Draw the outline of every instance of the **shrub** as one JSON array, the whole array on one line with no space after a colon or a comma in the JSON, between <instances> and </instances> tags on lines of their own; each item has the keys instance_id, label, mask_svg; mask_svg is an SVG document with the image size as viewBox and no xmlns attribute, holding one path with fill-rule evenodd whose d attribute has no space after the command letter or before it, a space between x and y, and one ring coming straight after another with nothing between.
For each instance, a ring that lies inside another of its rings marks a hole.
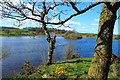
<instances>
[{"instance_id":1,"label":"shrub","mask_svg":"<svg viewBox=\"0 0 120 80\"><path fill-rule=\"evenodd\" d=\"M81 39L82 37L80 33L67 32L63 35L64 38L69 39Z\"/></svg>"},{"instance_id":2,"label":"shrub","mask_svg":"<svg viewBox=\"0 0 120 80\"><path fill-rule=\"evenodd\" d=\"M30 75L34 73L35 73L35 71L34 67L30 65L30 61L28 60L27 59L22 67L22 69L20 73L20 74L25 75Z\"/></svg>"},{"instance_id":3,"label":"shrub","mask_svg":"<svg viewBox=\"0 0 120 80\"><path fill-rule=\"evenodd\" d=\"M120 78L120 61L118 60L117 60L113 63L112 68L113 74L112 74L114 78Z\"/></svg>"},{"instance_id":4,"label":"shrub","mask_svg":"<svg viewBox=\"0 0 120 80\"><path fill-rule=\"evenodd\" d=\"M74 53L74 49L76 46L72 41L68 41L64 46L65 54L66 59L69 59L80 58L80 55L76 53Z\"/></svg>"}]
</instances>

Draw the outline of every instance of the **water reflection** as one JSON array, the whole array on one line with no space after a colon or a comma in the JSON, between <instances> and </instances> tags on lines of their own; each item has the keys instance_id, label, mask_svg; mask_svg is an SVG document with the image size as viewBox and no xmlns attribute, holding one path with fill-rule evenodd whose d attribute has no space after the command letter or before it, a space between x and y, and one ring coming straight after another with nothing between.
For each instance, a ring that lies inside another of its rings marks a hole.
<instances>
[{"instance_id":1,"label":"water reflection","mask_svg":"<svg viewBox=\"0 0 120 80\"><path fill-rule=\"evenodd\" d=\"M1 59L8 56L12 54L11 52L10 54L10 51L7 47L3 46L1 46L0 49L0 59Z\"/></svg>"}]
</instances>

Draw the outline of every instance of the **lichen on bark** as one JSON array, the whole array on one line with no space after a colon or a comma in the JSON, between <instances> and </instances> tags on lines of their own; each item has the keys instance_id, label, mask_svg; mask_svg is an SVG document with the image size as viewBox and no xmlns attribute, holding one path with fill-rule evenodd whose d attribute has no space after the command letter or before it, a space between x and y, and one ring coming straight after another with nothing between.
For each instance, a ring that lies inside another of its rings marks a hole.
<instances>
[{"instance_id":1,"label":"lichen on bark","mask_svg":"<svg viewBox=\"0 0 120 80\"><path fill-rule=\"evenodd\" d=\"M116 16L117 8L115 11L115 6L117 2L107 2L103 4L102 11L101 11L99 23L98 34L96 42L95 51L94 49L94 54L90 68L88 74L89 77L92 78L97 79L95 78L102 80L106 80L108 75L110 62L111 61L112 49L112 39L114 26L116 18Z\"/></svg>"}]
</instances>

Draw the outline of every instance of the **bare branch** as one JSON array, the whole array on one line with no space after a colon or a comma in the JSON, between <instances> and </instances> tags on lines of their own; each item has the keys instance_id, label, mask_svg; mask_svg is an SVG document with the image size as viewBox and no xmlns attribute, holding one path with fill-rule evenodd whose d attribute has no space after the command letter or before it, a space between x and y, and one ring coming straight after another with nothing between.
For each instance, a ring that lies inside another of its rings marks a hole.
<instances>
[{"instance_id":1,"label":"bare branch","mask_svg":"<svg viewBox=\"0 0 120 80\"><path fill-rule=\"evenodd\" d=\"M24 9L29 9L27 10L31 11L32 15L35 16L41 17L41 15L39 14L34 13L35 6L36 2L33 2L32 9L28 8L30 7L23 6Z\"/></svg>"},{"instance_id":2,"label":"bare branch","mask_svg":"<svg viewBox=\"0 0 120 80\"><path fill-rule=\"evenodd\" d=\"M12 11L16 11L16 13L20 14L22 16L26 19L30 19L38 22L42 22L44 21L33 18L27 16L25 12L22 11L23 8L17 8L17 7L13 5L8 2L5 2L6 5L11 8L15 10ZM10 16L12 15L6 14ZM7 9L6 7L5 9ZM14 15L13 17L15 17ZM30 9L29 8L29 10L30 10ZM38 16L38 15L37 14L37 16ZM8 17L8 16L7 15L7 17ZM9 18L10 18L10 17L9 16ZM19 16L19 18L20 18L20 17ZM16 18L16 20L17 20L17 19Z\"/></svg>"},{"instance_id":3,"label":"bare branch","mask_svg":"<svg viewBox=\"0 0 120 80\"><path fill-rule=\"evenodd\" d=\"M53 7L49 7L47 10L46 6L46 2L42 2L43 12L42 10L41 15L38 15L34 13L35 2L34 4L33 2L33 6L31 10L30 8L24 6L24 8L27 8L32 14L33 16L37 16L41 19L40 20L35 18L30 17L27 15L26 14L24 11L22 11L23 8L17 8L17 7L13 5L8 2L5 2L5 6L6 5L11 8L13 8L11 9L15 11L26 19L29 19L39 22L46 24L52 24L56 25L63 24L72 18L87 11L93 7L101 3L104 3L102 2L97 2L93 4L92 4L89 6L82 10L78 10L74 3L70 2L69 2L72 6L74 10L76 10L77 13L75 13L69 16L69 17L64 20L60 20L61 18L60 19L61 14L64 14L63 11L61 11L56 15L54 16L57 17L58 15L59 21L60 22L50 22L47 20L46 22L44 19L46 15L47 15L49 10L52 9L53 9L58 6L61 5L65 4L64 3L56 4L55 2Z\"/></svg>"},{"instance_id":4,"label":"bare branch","mask_svg":"<svg viewBox=\"0 0 120 80\"><path fill-rule=\"evenodd\" d=\"M73 8L77 13L81 14L87 11L93 7L101 3L104 3L102 2L97 2L93 4L92 4L84 9L82 10L78 10L78 9L73 2L68 2L72 5Z\"/></svg>"},{"instance_id":5,"label":"bare branch","mask_svg":"<svg viewBox=\"0 0 120 80\"><path fill-rule=\"evenodd\" d=\"M79 12L78 8L77 8L73 2L69 2L74 10L77 12Z\"/></svg>"},{"instance_id":6,"label":"bare branch","mask_svg":"<svg viewBox=\"0 0 120 80\"><path fill-rule=\"evenodd\" d=\"M47 24L52 24L56 25L63 24L75 16L76 16L83 13L87 11L93 7L99 4L104 3L102 2L97 2L93 4L92 4L84 9L79 11L77 9L77 13L73 14L64 20L60 22L56 23L48 22L44 22ZM76 6L74 5L73 5L74 7ZM74 9L74 8L73 7L73 9Z\"/></svg>"},{"instance_id":7,"label":"bare branch","mask_svg":"<svg viewBox=\"0 0 120 80\"><path fill-rule=\"evenodd\" d=\"M55 5L53 7L51 6L46 10L47 14L50 10L52 10L56 7L60 5L64 5L64 3L56 4L56 3L55 1L54 3Z\"/></svg>"}]
</instances>

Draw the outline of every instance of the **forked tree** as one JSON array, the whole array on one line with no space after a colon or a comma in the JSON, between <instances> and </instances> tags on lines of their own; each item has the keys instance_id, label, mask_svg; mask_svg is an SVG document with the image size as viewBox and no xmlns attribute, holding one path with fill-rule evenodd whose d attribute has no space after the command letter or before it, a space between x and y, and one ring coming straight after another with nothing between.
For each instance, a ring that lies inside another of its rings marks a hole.
<instances>
[{"instance_id":1,"label":"forked tree","mask_svg":"<svg viewBox=\"0 0 120 80\"><path fill-rule=\"evenodd\" d=\"M63 24L72 18L87 11L88 10L92 7L96 5L101 3L102 2L98 2L91 5L82 10L78 13L79 12L75 13L74 13L69 16L63 20L61 20L61 15L64 14L65 11L68 11L66 10L61 10L59 9L56 14L55 10L56 8L57 7L62 5L63 6L69 7L69 3L67 2L55 2L55 0L52 1L54 2L48 2L45 0L42 1L44 2L35 1L37 2L31 0L30 2L28 1L23 2L23 0L18 0L18 2L14 2L11 0L2 0L4 1L0 1L0 7L1 5L2 9L0 9L1 16L4 18L9 18L17 20L20 22L21 21L23 21L27 19L33 20L37 22L41 23L41 24L46 36L46 40L47 40L49 44L48 53L48 58L46 64L47 65L51 65L52 63L52 56L54 51L56 40L56 35L53 37L52 38L47 28L47 25L65 25ZM55 22L50 21L55 18L56 19L57 17L57 21Z\"/></svg>"},{"instance_id":2,"label":"forked tree","mask_svg":"<svg viewBox=\"0 0 120 80\"><path fill-rule=\"evenodd\" d=\"M50 34L50 33L47 28L47 24L55 24L57 23L48 22L51 20L61 15L62 14L62 10L59 11L61 12L56 13L52 11L58 6L63 5L65 4L63 3L57 3L53 1L53 2L46 2L46 0L43 0L43 2L35 1L34 0L30 2L28 1L22 2L22 0L18 0L18 2L15 2L11 0L2 0L4 1L0 1L0 6L3 8L0 10L2 14L0 15L4 18L11 18L19 21L20 22L21 22L28 19L33 20L40 23L43 29L46 36L46 39L49 44L48 53L48 58L46 64L47 65L51 65L52 63L52 57L55 47L56 40L56 36L55 34L53 38ZM58 19L59 21L60 21L60 19ZM54 14L49 14L52 13ZM58 22L58 23L59 24L60 22Z\"/></svg>"}]
</instances>

